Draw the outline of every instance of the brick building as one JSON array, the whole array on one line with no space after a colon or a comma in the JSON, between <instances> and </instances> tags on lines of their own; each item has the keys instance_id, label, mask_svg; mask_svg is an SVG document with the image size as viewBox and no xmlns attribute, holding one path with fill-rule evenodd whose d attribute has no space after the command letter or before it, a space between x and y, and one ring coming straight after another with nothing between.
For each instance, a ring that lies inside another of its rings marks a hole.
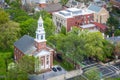
<instances>
[{"instance_id":1,"label":"brick building","mask_svg":"<svg viewBox=\"0 0 120 80\"><path fill-rule=\"evenodd\" d=\"M85 9L72 8L68 8L68 9L60 11L53 13L53 21L54 23L57 27L57 31L60 31L61 27L64 26L65 26L67 31L70 31L72 26L78 26L88 24L92 22L93 22L94 18L93 15L94 13L92 11Z\"/></svg>"},{"instance_id":2,"label":"brick building","mask_svg":"<svg viewBox=\"0 0 120 80\"><path fill-rule=\"evenodd\" d=\"M69 31L70 31L73 26L75 26L86 29L86 28L89 29L90 27L90 31L92 29L97 30L97 29L101 31L105 31L101 29L106 29L106 26L102 25L105 23L106 23L107 20L109 16L109 14L104 8L100 7L96 7L92 5L91 5L87 8L80 9L76 8L67 8L67 9L56 12L53 13L53 21L54 23L57 27L56 31L58 32L60 31L62 26L66 27L66 30ZM101 28L101 26L104 27L105 27L105 28ZM96 24L93 23L96 22ZM102 24L98 24L101 23L102 23ZM93 27L94 24L94 28Z\"/></svg>"},{"instance_id":3,"label":"brick building","mask_svg":"<svg viewBox=\"0 0 120 80\"><path fill-rule=\"evenodd\" d=\"M25 35L19 39L19 40L14 43L14 57L15 61L18 61L22 56L26 55L35 56L33 57L38 58L40 63L36 64L35 67L35 71L45 70L49 70L53 65L53 56L54 50L46 46L45 31L44 32L43 21L41 17L40 17L38 21L38 27L36 31L36 36L35 40L34 38L27 35Z\"/></svg>"}]
</instances>

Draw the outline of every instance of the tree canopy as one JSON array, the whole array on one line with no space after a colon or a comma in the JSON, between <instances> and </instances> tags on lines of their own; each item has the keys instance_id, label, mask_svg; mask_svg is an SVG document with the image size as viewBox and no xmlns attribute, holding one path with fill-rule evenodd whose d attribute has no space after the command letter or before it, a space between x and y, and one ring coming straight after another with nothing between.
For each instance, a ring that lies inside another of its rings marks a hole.
<instances>
[{"instance_id":1,"label":"tree canopy","mask_svg":"<svg viewBox=\"0 0 120 80\"><path fill-rule=\"evenodd\" d=\"M13 47L13 43L16 41L19 36L19 30L20 32L19 24L15 22L9 20L8 14L5 12L1 10L0 9L0 14L4 16L0 17L0 23L1 21L0 28L0 46L1 44L0 48L3 49L11 49Z\"/></svg>"},{"instance_id":2,"label":"tree canopy","mask_svg":"<svg viewBox=\"0 0 120 80\"><path fill-rule=\"evenodd\" d=\"M113 48L112 44L111 44L103 38L102 34L99 32L94 32L82 31L78 28L73 28L72 31L68 32L66 35L62 34L63 33L53 35L48 38L48 41L51 46L57 50L57 52L63 53L61 54L65 56L66 56L66 57L71 59L72 60L76 63L80 62L86 57L93 57L100 60L106 60L104 59L110 56L111 56L113 49Z\"/></svg>"}]
</instances>

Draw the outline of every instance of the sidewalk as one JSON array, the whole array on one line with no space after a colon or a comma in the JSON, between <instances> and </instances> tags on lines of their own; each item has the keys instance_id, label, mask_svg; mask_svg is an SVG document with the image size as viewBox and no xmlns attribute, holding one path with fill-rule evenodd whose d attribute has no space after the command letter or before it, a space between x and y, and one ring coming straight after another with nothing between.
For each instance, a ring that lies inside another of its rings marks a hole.
<instances>
[{"instance_id":1,"label":"sidewalk","mask_svg":"<svg viewBox=\"0 0 120 80\"><path fill-rule=\"evenodd\" d=\"M48 80L63 80L71 78L82 74L84 72L81 70L74 70L69 72L68 72L64 74L54 77L47 79Z\"/></svg>"},{"instance_id":2,"label":"sidewalk","mask_svg":"<svg viewBox=\"0 0 120 80\"><path fill-rule=\"evenodd\" d=\"M120 59L116 60L103 64L105 63L99 63L102 65L107 66L112 65L118 62L120 62Z\"/></svg>"}]
</instances>

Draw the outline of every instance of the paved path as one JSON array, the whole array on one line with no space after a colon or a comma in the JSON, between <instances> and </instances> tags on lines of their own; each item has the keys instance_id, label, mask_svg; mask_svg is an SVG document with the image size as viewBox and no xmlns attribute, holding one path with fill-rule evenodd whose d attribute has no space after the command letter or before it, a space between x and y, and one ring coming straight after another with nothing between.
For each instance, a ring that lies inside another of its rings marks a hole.
<instances>
[{"instance_id":1,"label":"paved path","mask_svg":"<svg viewBox=\"0 0 120 80\"><path fill-rule=\"evenodd\" d=\"M46 79L49 80L63 80L77 76L82 74L83 73L82 70L75 70L68 72L65 74L60 75L52 78Z\"/></svg>"}]
</instances>

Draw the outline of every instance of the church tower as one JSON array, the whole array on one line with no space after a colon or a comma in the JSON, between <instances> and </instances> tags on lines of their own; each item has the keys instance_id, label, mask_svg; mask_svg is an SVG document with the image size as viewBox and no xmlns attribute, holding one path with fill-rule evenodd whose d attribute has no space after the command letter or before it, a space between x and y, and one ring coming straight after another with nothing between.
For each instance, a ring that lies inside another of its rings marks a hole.
<instances>
[{"instance_id":1,"label":"church tower","mask_svg":"<svg viewBox=\"0 0 120 80\"><path fill-rule=\"evenodd\" d=\"M35 45L37 49L37 51L40 51L42 49L46 49L46 44L45 33L43 25L43 21L40 15L38 22L38 26L36 32Z\"/></svg>"},{"instance_id":2,"label":"church tower","mask_svg":"<svg viewBox=\"0 0 120 80\"><path fill-rule=\"evenodd\" d=\"M46 0L39 0L39 5L41 8L45 8L46 6Z\"/></svg>"}]
</instances>

